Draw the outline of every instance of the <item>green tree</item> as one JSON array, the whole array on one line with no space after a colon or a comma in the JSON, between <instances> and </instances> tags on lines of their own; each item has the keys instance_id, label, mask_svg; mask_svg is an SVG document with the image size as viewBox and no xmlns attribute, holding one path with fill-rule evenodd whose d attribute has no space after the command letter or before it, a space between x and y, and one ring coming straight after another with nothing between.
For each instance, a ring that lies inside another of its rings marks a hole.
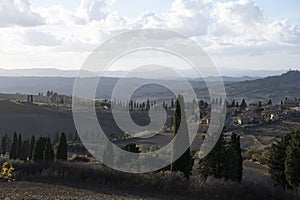
<instances>
[{"instance_id":1,"label":"green tree","mask_svg":"<svg viewBox=\"0 0 300 200\"><path fill-rule=\"evenodd\" d=\"M54 134L53 145L56 145L59 141L59 134L57 131L55 135Z\"/></svg>"},{"instance_id":2,"label":"green tree","mask_svg":"<svg viewBox=\"0 0 300 200\"><path fill-rule=\"evenodd\" d=\"M62 133L60 137L60 138L57 148L56 154L56 158L57 160L61 160L65 161L67 160L67 156L68 150L67 141L65 133Z\"/></svg>"},{"instance_id":3,"label":"green tree","mask_svg":"<svg viewBox=\"0 0 300 200\"><path fill-rule=\"evenodd\" d=\"M20 159L24 161L28 161L27 160L29 153L30 144L29 140L24 140L26 141L23 141L22 147L22 151Z\"/></svg>"},{"instance_id":4,"label":"green tree","mask_svg":"<svg viewBox=\"0 0 300 200\"><path fill-rule=\"evenodd\" d=\"M270 98L267 103L268 105L272 105L272 100Z\"/></svg>"},{"instance_id":5,"label":"green tree","mask_svg":"<svg viewBox=\"0 0 300 200\"><path fill-rule=\"evenodd\" d=\"M181 171L188 179L191 174L193 162L190 153L189 135L188 130L186 119L185 112L184 100L182 95L178 95L178 96L175 103L175 107L174 128L174 139L172 153L170 170L173 171ZM187 148L184 152L182 155L180 150L183 148ZM177 158L179 159L174 159Z\"/></svg>"},{"instance_id":6,"label":"green tree","mask_svg":"<svg viewBox=\"0 0 300 200\"><path fill-rule=\"evenodd\" d=\"M22 144L23 146L22 137L20 133L18 138L17 153L17 158L20 159L21 159L22 155Z\"/></svg>"},{"instance_id":7,"label":"green tree","mask_svg":"<svg viewBox=\"0 0 300 200\"><path fill-rule=\"evenodd\" d=\"M13 136L13 140L10 150L10 159L14 159L13 160L17 159L18 149L18 139L16 131Z\"/></svg>"},{"instance_id":8,"label":"green tree","mask_svg":"<svg viewBox=\"0 0 300 200\"><path fill-rule=\"evenodd\" d=\"M151 110L150 109L150 103L149 99L147 99L146 108L147 111Z\"/></svg>"},{"instance_id":9,"label":"green tree","mask_svg":"<svg viewBox=\"0 0 300 200\"><path fill-rule=\"evenodd\" d=\"M243 161L241 153L240 140L240 136L236 135L238 134L233 133L230 140L226 146L226 156L224 173L225 179L230 179L228 180L234 181L241 182L242 178L242 173L243 169L242 164Z\"/></svg>"},{"instance_id":10,"label":"green tree","mask_svg":"<svg viewBox=\"0 0 300 200\"><path fill-rule=\"evenodd\" d=\"M245 99L242 99L242 101L240 105L241 110L242 109L245 109L247 107L247 103L246 103Z\"/></svg>"},{"instance_id":11,"label":"green tree","mask_svg":"<svg viewBox=\"0 0 300 200\"><path fill-rule=\"evenodd\" d=\"M199 172L200 174L203 178L206 181L207 177L211 176L218 179L223 178L224 178L225 172L225 159L226 154L224 137L223 132L222 132L217 142L211 151L205 157L200 160L199 167Z\"/></svg>"},{"instance_id":12,"label":"green tree","mask_svg":"<svg viewBox=\"0 0 300 200\"><path fill-rule=\"evenodd\" d=\"M262 106L262 101L259 101L258 103L258 107L261 108Z\"/></svg>"},{"instance_id":13,"label":"green tree","mask_svg":"<svg viewBox=\"0 0 300 200\"><path fill-rule=\"evenodd\" d=\"M288 188L290 188L290 184L287 182L285 172L285 171L286 149L292 137L292 133L288 133L280 140L273 143L270 149L268 160L269 170L270 175L275 185L277 185L287 189Z\"/></svg>"},{"instance_id":14,"label":"green tree","mask_svg":"<svg viewBox=\"0 0 300 200\"><path fill-rule=\"evenodd\" d=\"M106 165L111 166L113 166L114 162L114 156L112 143L109 140L106 145L105 152L104 150L103 157L103 161Z\"/></svg>"},{"instance_id":15,"label":"green tree","mask_svg":"<svg viewBox=\"0 0 300 200\"><path fill-rule=\"evenodd\" d=\"M44 159L44 154L45 146L47 138L45 137L39 137L35 144L32 158L33 160L33 161L37 162L45 160Z\"/></svg>"},{"instance_id":16,"label":"green tree","mask_svg":"<svg viewBox=\"0 0 300 200\"><path fill-rule=\"evenodd\" d=\"M298 132L294 132L291 137L291 140L289 140L289 145L287 146L286 153L285 168L284 173L285 171L286 180L292 187L296 189L299 188L300 184L300 131L296 131Z\"/></svg>"},{"instance_id":17,"label":"green tree","mask_svg":"<svg viewBox=\"0 0 300 200\"><path fill-rule=\"evenodd\" d=\"M46 161L54 161L54 153L50 138L48 137L46 140L45 144L45 148L43 154L43 160Z\"/></svg>"},{"instance_id":18,"label":"green tree","mask_svg":"<svg viewBox=\"0 0 300 200\"><path fill-rule=\"evenodd\" d=\"M30 143L29 154L29 160L32 160L32 158L34 150L36 139L35 141L35 137L36 136L32 135Z\"/></svg>"},{"instance_id":19,"label":"green tree","mask_svg":"<svg viewBox=\"0 0 300 200\"><path fill-rule=\"evenodd\" d=\"M5 155L7 150L8 138L7 134L6 134L2 137L1 144L1 152L3 156Z\"/></svg>"},{"instance_id":20,"label":"green tree","mask_svg":"<svg viewBox=\"0 0 300 200\"><path fill-rule=\"evenodd\" d=\"M236 103L234 99L231 104L231 107L235 107L236 105Z\"/></svg>"}]
</instances>

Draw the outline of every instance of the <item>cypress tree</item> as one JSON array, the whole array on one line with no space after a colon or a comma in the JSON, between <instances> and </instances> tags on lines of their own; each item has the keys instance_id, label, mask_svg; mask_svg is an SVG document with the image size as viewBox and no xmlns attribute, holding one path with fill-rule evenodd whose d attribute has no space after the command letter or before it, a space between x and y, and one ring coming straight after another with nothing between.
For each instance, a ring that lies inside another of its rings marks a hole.
<instances>
[{"instance_id":1,"label":"cypress tree","mask_svg":"<svg viewBox=\"0 0 300 200\"><path fill-rule=\"evenodd\" d=\"M44 137L40 137L36 142L34 148L32 159L37 162L38 161L43 161L44 155L44 151L46 142L46 138Z\"/></svg>"},{"instance_id":2,"label":"cypress tree","mask_svg":"<svg viewBox=\"0 0 300 200\"><path fill-rule=\"evenodd\" d=\"M267 103L268 105L272 105L272 100L270 98Z\"/></svg>"},{"instance_id":3,"label":"cypress tree","mask_svg":"<svg viewBox=\"0 0 300 200\"><path fill-rule=\"evenodd\" d=\"M242 101L240 107L241 109L245 109L247 106L245 99L242 99Z\"/></svg>"},{"instance_id":4,"label":"cypress tree","mask_svg":"<svg viewBox=\"0 0 300 200\"><path fill-rule=\"evenodd\" d=\"M36 140L35 142L35 137L36 136L32 135L30 143L29 154L28 158L29 156L29 160L32 160L33 153L35 145Z\"/></svg>"},{"instance_id":5,"label":"cypress tree","mask_svg":"<svg viewBox=\"0 0 300 200\"><path fill-rule=\"evenodd\" d=\"M235 107L236 105L236 103L234 99L231 104L231 107Z\"/></svg>"},{"instance_id":6,"label":"cypress tree","mask_svg":"<svg viewBox=\"0 0 300 200\"><path fill-rule=\"evenodd\" d=\"M226 157L225 164L224 175L225 179L230 179L228 180L234 181L241 182L242 178L242 169L243 171L242 162L242 158L240 144L240 137L236 135L238 134L233 133L230 140L226 146Z\"/></svg>"},{"instance_id":7,"label":"cypress tree","mask_svg":"<svg viewBox=\"0 0 300 200\"><path fill-rule=\"evenodd\" d=\"M45 148L43 154L43 160L46 161L53 161L54 159L54 153L50 138L48 137L46 140L45 144Z\"/></svg>"},{"instance_id":8,"label":"cypress tree","mask_svg":"<svg viewBox=\"0 0 300 200\"><path fill-rule=\"evenodd\" d=\"M106 145L105 152L104 150L103 156L103 160L104 164L106 164L108 166L113 166L114 162L114 156L112 143L109 140Z\"/></svg>"},{"instance_id":9,"label":"cypress tree","mask_svg":"<svg viewBox=\"0 0 300 200\"><path fill-rule=\"evenodd\" d=\"M59 134L57 131L56 134L54 136L53 145L57 144L59 141Z\"/></svg>"},{"instance_id":10,"label":"cypress tree","mask_svg":"<svg viewBox=\"0 0 300 200\"><path fill-rule=\"evenodd\" d=\"M22 147L23 143L22 141L22 137L20 133L18 138L17 153L17 158L20 159L21 159L22 155L22 149L23 151Z\"/></svg>"},{"instance_id":11,"label":"cypress tree","mask_svg":"<svg viewBox=\"0 0 300 200\"><path fill-rule=\"evenodd\" d=\"M13 136L13 140L10 150L10 159L14 159L13 160L17 159L18 149L18 139L16 131Z\"/></svg>"},{"instance_id":12,"label":"cypress tree","mask_svg":"<svg viewBox=\"0 0 300 200\"><path fill-rule=\"evenodd\" d=\"M240 136L237 136L237 138L235 144L235 149L237 154L238 160L238 165L237 169L238 167L237 174L237 181L241 182L242 181L243 173L243 162L242 151L240 141Z\"/></svg>"},{"instance_id":13,"label":"cypress tree","mask_svg":"<svg viewBox=\"0 0 300 200\"><path fill-rule=\"evenodd\" d=\"M6 154L7 149L8 137L6 133L2 138L1 143L1 152L3 156Z\"/></svg>"},{"instance_id":14,"label":"cypress tree","mask_svg":"<svg viewBox=\"0 0 300 200\"><path fill-rule=\"evenodd\" d=\"M29 152L30 144L29 140L25 140L24 142L23 140L22 151L21 157L20 159L24 161L27 161L27 159L29 156Z\"/></svg>"},{"instance_id":15,"label":"cypress tree","mask_svg":"<svg viewBox=\"0 0 300 200\"><path fill-rule=\"evenodd\" d=\"M66 161L67 159L67 151L68 151L67 147L68 149L67 145L67 141L65 133L62 133L60 137L60 139L57 147L56 158L57 160L61 160Z\"/></svg>"},{"instance_id":16,"label":"cypress tree","mask_svg":"<svg viewBox=\"0 0 300 200\"><path fill-rule=\"evenodd\" d=\"M203 180L207 179L207 177L211 176L218 179L223 178L224 178L225 172L225 154L226 156L224 137L223 133L222 132L216 144L213 148L208 154L208 155L200 160L199 167L199 171L200 175L205 179Z\"/></svg>"},{"instance_id":17,"label":"cypress tree","mask_svg":"<svg viewBox=\"0 0 300 200\"><path fill-rule=\"evenodd\" d=\"M170 170L173 171L181 171L185 176L187 179L191 175L192 167L193 163L191 158L189 144L189 135L188 130L185 113L183 96L179 95L176 101L175 106L176 112L175 110L174 125L174 133L173 146L172 153ZM178 150L182 148L183 147L188 147L182 155L180 155L180 151ZM179 156L180 156L176 161L175 158ZM180 129L180 134L177 134Z\"/></svg>"},{"instance_id":18,"label":"cypress tree","mask_svg":"<svg viewBox=\"0 0 300 200\"><path fill-rule=\"evenodd\" d=\"M147 111L149 111L150 107L150 103L149 99L147 99L146 108Z\"/></svg>"},{"instance_id":19,"label":"cypress tree","mask_svg":"<svg viewBox=\"0 0 300 200\"><path fill-rule=\"evenodd\" d=\"M273 181L275 185L280 186L287 189L291 187L289 183L287 182L285 172L285 171L286 149L292 137L292 133L288 133L280 140L272 144L270 151L270 153L268 159L269 171L271 178Z\"/></svg>"},{"instance_id":20,"label":"cypress tree","mask_svg":"<svg viewBox=\"0 0 300 200\"><path fill-rule=\"evenodd\" d=\"M285 170L285 174L287 182L294 188L299 188L300 184L300 138L300 131L296 131L298 132L293 133L286 150Z\"/></svg>"}]
</instances>

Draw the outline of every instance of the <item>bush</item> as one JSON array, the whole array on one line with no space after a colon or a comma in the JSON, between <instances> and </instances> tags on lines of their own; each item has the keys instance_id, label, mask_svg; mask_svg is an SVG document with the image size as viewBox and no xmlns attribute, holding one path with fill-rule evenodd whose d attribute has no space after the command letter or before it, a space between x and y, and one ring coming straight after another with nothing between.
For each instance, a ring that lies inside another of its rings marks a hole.
<instances>
[{"instance_id":1,"label":"bush","mask_svg":"<svg viewBox=\"0 0 300 200\"><path fill-rule=\"evenodd\" d=\"M266 185L249 182L245 182L241 184L237 183L209 178L206 182L202 182L199 176L191 176L188 181L181 172L162 171L157 173L137 174L133 174L121 172L111 169L100 164L96 165L97 164L90 165L82 163L72 163L62 162L52 163L42 162L40 163L20 163L14 166L17 169L16 178L24 180L42 180L47 179L75 181L104 184L111 184L117 186L127 185L125 187L139 188L139 190L145 190L145 189L157 192L164 191L169 192L175 195L178 194L184 195L188 199L199 199L200 197L204 199L241 199L246 200L255 199L260 200L275 199L284 199L291 200L299 198L299 196L294 195L279 188L274 187L271 185Z\"/></svg>"}]
</instances>

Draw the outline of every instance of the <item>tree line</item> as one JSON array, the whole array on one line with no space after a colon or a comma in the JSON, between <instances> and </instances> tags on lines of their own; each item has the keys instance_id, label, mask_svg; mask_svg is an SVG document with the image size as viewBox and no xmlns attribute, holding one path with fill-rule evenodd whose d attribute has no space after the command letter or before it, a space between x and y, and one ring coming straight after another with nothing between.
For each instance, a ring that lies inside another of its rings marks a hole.
<instances>
[{"instance_id":1,"label":"tree line","mask_svg":"<svg viewBox=\"0 0 300 200\"><path fill-rule=\"evenodd\" d=\"M273 181L275 185L280 186L286 189L298 189L300 185L300 130L287 134L280 139L273 143L269 152L268 161L269 168L269 172Z\"/></svg>"},{"instance_id":2,"label":"tree line","mask_svg":"<svg viewBox=\"0 0 300 200\"><path fill-rule=\"evenodd\" d=\"M240 137L236 133L231 134L230 139L226 141L223 133L222 133L212 151L205 157L199 161L199 168L197 169L199 173L205 181L210 176L215 178L241 182L243 169L242 164L243 159L241 154ZM169 170L174 172L178 171L183 173L183 174L188 180L192 173L192 169L194 164L194 158L189 147L189 136L186 119L185 112L183 112L185 107L183 96L179 95L174 104L175 111L173 127L174 131L173 147L171 153L171 160L170 165L160 170ZM111 142L108 142L103 153L103 159L109 166L120 163L121 164L128 161L121 157L115 159L113 149ZM123 149L130 152L137 153L141 152L138 146L134 142L126 145ZM187 147L183 154L178 150L183 147ZM201 106L205 106L205 101L200 102ZM179 134L179 128L184 131Z\"/></svg>"},{"instance_id":3,"label":"tree line","mask_svg":"<svg viewBox=\"0 0 300 200\"><path fill-rule=\"evenodd\" d=\"M223 131L216 144L210 153L199 161L199 166L198 171L205 181L209 176L211 176L218 179L222 179L234 181L241 182L242 178L242 173L243 169L242 165L243 159L241 153L240 138L236 133L231 134L230 140L227 142L225 141ZM182 135L174 141L172 153L172 162L170 167L171 171L181 171L187 178L191 175L193 164L193 160L189 147L178 159L174 159L177 151L180 146L189 146L189 137L188 130L186 122L186 118L184 110L184 103L183 96L179 95L176 101L175 106L174 133L174 137L178 134L179 126L183 126L181 130L184 130ZM183 109L180 109L182 105Z\"/></svg>"},{"instance_id":4,"label":"tree line","mask_svg":"<svg viewBox=\"0 0 300 200\"><path fill-rule=\"evenodd\" d=\"M52 143L50 137L40 137L36 140L35 136L32 135L31 139L22 140L21 134L14 133L12 141L10 142L7 134L2 137L1 144L1 154L4 155L7 153L7 149L9 149L9 158L13 160L34 161L36 162L41 161L67 160L67 151L68 153L67 139L65 133L61 133L58 139Z\"/></svg>"}]
</instances>

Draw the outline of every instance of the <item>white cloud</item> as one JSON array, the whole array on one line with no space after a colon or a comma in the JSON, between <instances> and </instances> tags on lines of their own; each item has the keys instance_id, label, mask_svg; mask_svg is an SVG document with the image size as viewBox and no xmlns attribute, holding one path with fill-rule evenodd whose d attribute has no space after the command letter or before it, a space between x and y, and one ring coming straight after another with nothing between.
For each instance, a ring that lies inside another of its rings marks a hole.
<instances>
[{"instance_id":1,"label":"white cloud","mask_svg":"<svg viewBox=\"0 0 300 200\"><path fill-rule=\"evenodd\" d=\"M108 5L112 3L112 1L108 0L82 0L80 5L77 10L76 14L84 19L88 22L89 21L94 21L92 20L98 21L103 20L108 16L110 9L109 11Z\"/></svg>"},{"instance_id":2,"label":"white cloud","mask_svg":"<svg viewBox=\"0 0 300 200\"><path fill-rule=\"evenodd\" d=\"M110 10L110 5L114 2L110 0L83 0L75 11L68 10L59 4L49 7L32 8L28 1L16 0L2 0L0 4L0 37L5 40L0 47L1 52L18 55L22 53L26 55L28 51L34 54L44 53L49 55L74 53L83 55L91 51L105 39L114 34L126 30L140 28L165 28L181 32L197 41L211 55L224 56L254 56L276 54L300 54L300 31L298 25L292 25L285 19L271 19L266 16L261 8L251 0L241 0L225 2L218 2L207 0L174 0L169 11L162 13L151 11L145 12L134 18L119 15L117 11Z\"/></svg>"},{"instance_id":3,"label":"white cloud","mask_svg":"<svg viewBox=\"0 0 300 200\"><path fill-rule=\"evenodd\" d=\"M67 10L61 5L56 5L46 8L43 7L37 8L34 10L39 13L45 19L45 23L48 25L65 25L76 24L80 24L84 23L84 19L76 15L77 14L72 12L68 10Z\"/></svg>"},{"instance_id":4,"label":"white cloud","mask_svg":"<svg viewBox=\"0 0 300 200\"><path fill-rule=\"evenodd\" d=\"M0 3L0 27L6 27L15 25L22 26L35 26L40 25L44 23L43 18L37 13L33 12L28 1L29 0L1 0Z\"/></svg>"},{"instance_id":5,"label":"white cloud","mask_svg":"<svg viewBox=\"0 0 300 200\"><path fill-rule=\"evenodd\" d=\"M22 35L22 39L24 42L26 44L30 46L47 46L51 47L52 46L57 46L61 44L61 41L55 37L55 36L48 32L41 32L33 30L26 30Z\"/></svg>"},{"instance_id":6,"label":"white cloud","mask_svg":"<svg viewBox=\"0 0 300 200\"><path fill-rule=\"evenodd\" d=\"M206 35L209 27L210 19L211 2L203 0L173 0L171 12L165 14L166 27L174 29L187 35L188 36L193 36Z\"/></svg>"},{"instance_id":7,"label":"white cloud","mask_svg":"<svg viewBox=\"0 0 300 200\"><path fill-rule=\"evenodd\" d=\"M130 23L133 28L160 28L165 26L165 23L163 18L157 13L153 11L148 12L144 13L143 13L135 19L131 20Z\"/></svg>"}]
</instances>

